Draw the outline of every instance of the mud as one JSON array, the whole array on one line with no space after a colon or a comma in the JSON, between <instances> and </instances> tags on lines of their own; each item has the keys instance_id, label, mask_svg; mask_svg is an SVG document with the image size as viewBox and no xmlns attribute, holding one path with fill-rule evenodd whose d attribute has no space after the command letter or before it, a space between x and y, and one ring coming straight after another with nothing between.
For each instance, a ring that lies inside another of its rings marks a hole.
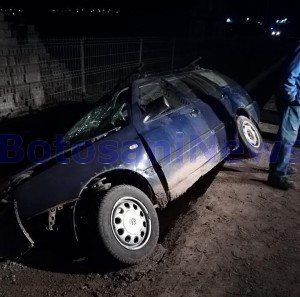
<instances>
[{"instance_id":1,"label":"mud","mask_svg":"<svg viewBox=\"0 0 300 297\"><path fill-rule=\"evenodd\" d=\"M4 261L0 262L0 296L95 296L203 296L245 296L296 297L300 296L300 200L299 189L285 191L272 188L266 184L267 172L267 153L259 160L248 160L234 164L227 162L199 180L189 191L164 210L159 212L161 235L159 243L153 256L139 265L128 268L115 267L108 263L96 266L76 251L70 253L67 242L60 245L58 239L51 239L39 246L21 263L16 263ZM293 177L298 183L300 179L300 168L297 164L299 172Z\"/></svg>"}]
</instances>

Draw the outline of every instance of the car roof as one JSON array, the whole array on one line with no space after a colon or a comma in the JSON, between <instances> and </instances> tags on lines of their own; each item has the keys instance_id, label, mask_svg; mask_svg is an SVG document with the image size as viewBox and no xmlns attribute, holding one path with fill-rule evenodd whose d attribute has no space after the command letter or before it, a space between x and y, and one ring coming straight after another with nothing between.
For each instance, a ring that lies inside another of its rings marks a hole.
<instances>
[{"instance_id":1,"label":"car roof","mask_svg":"<svg viewBox=\"0 0 300 297\"><path fill-rule=\"evenodd\" d=\"M162 79L178 78L186 75L194 73L200 75L206 73L214 73L216 74L213 70L201 68L196 69L194 68L190 70L184 70L177 72L176 72L169 74L149 74L151 75L145 74L145 76L137 79L134 82L141 84L158 81Z\"/></svg>"}]
</instances>

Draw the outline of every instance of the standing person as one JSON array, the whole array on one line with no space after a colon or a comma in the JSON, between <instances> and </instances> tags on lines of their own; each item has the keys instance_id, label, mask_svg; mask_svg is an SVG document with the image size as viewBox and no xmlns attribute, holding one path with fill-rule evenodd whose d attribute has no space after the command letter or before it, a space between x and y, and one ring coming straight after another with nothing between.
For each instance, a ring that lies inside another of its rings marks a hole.
<instances>
[{"instance_id":1,"label":"standing person","mask_svg":"<svg viewBox=\"0 0 300 297\"><path fill-rule=\"evenodd\" d=\"M296 173L297 169L290 165L290 160L292 148L297 139L300 123L300 45L298 45L292 56L289 58L282 77L279 88L279 92L277 100L277 105L279 117L279 126L275 144L274 145L270 158L270 169L268 179L268 183L273 186L283 189L295 188L295 184L290 177L292 174Z\"/></svg>"}]
</instances>

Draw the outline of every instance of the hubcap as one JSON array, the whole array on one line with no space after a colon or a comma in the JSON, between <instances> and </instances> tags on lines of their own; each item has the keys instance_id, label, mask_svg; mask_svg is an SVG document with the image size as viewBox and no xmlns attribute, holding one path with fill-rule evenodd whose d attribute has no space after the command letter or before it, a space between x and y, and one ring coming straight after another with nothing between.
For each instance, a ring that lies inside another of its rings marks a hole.
<instances>
[{"instance_id":1,"label":"hubcap","mask_svg":"<svg viewBox=\"0 0 300 297\"><path fill-rule=\"evenodd\" d=\"M148 211L144 205L138 200L132 197L124 197L117 201L112 210L111 215L111 224L113 233L115 237L121 245L128 249L133 250L139 249L143 247L148 241L150 236L151 230L151 222Z\"/></svg>"},{"instance_id":2,"label":"hubcap","mask_svg":"<svg viewBox=\"0 0 300 297\"><path fill-rule=\"evenodd\" d=\"M245 121L242 126L243 132L243 133L249 144L253 146L254 148L258 148L260 145L260 139L258 136L258 132L256 128L252 123Z\"/></svg>"}]
</instances>

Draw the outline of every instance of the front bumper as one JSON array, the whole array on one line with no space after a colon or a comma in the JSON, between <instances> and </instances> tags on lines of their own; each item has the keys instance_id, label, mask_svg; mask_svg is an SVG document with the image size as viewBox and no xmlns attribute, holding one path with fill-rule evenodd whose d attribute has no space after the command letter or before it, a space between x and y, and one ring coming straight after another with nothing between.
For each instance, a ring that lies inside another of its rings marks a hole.
<instances>
[{"instance_id":1,"label":"front bumper","mask_svg":"<svg viewBox=\"0 0 300 297\"><path fill-rule=\"evenodd\" d=\"M15 200L9 204L1 210L0 215L0 256L12 260L16 260L22 256L31 249L34 245L33 241L25 229L21 221L19 216L17 203Z\"/></svg>"}]
</instances>

